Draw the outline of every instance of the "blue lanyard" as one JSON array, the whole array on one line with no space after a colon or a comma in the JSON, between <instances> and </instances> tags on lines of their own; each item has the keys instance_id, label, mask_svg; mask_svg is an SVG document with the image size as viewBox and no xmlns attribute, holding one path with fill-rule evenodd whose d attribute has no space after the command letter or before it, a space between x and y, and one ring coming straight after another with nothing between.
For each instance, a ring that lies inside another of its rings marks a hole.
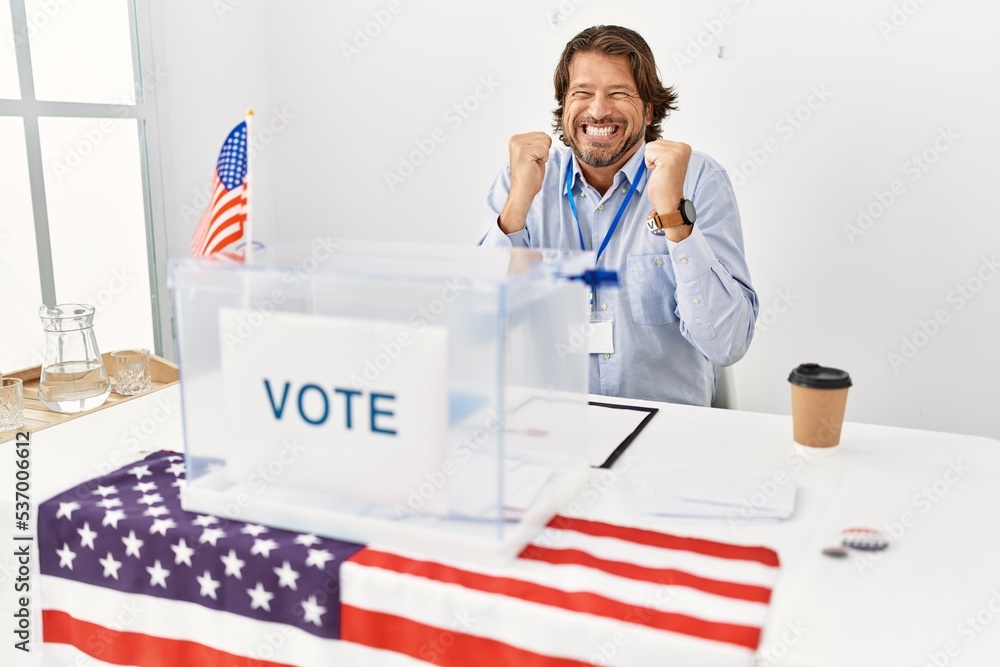
<instances>
[{"instance_id":1,"label":"blue lanyard","mask_svg":"<svg viewBox=\"0 0 1000 667\"><path fill-rule=\"evenodd\" d=\"M602 256L610 241L630 201L645 170L645 161L643 160L637 170L630 187L606 235L603 240L597 253L598 259ZM566 179L566 192L574 218L577 223L581 250L586 250L582 229L580 225L574 196L572 190L573 158L571 157L568 165Z\"/></svg>"}]
</instances>

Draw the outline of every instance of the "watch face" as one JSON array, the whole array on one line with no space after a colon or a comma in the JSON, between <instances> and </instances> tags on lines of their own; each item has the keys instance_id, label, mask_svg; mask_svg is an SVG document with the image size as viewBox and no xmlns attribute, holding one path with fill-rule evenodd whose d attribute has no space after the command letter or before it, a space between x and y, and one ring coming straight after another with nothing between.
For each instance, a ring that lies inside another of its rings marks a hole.
<instances>
[{"instance_id":1,"label":"watch face","mask_svg":"<svg viewBox=\"0 0 1000 667\"><path fill-rule=\"evenodd\" d=\"M693 203L687 199L683 199L681 203L680 210L686 224L694 224L696 221L697 213Z\"/></svg>"}]
</instances>

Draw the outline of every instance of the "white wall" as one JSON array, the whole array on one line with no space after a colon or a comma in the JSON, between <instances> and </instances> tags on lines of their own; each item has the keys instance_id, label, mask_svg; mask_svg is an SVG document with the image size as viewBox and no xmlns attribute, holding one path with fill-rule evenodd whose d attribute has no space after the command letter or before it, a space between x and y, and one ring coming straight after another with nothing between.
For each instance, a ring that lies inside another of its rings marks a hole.
<instances>
[{"instance_id":1,"label":"white wall","mask_svg":"<svg viewBox=\"0 0 1000 667\"><path fill-rule=\"evenodd\" d=\"M170 257L190 257L190 241L196 224L206 206L214 168L221 146L229 131L244 118L247 108L265 117L271 108L269 83L267 78L266 9L261 1L230 5L226 0L216 3L193 0L150 2L153 27L153 62L163 81L154 91L159 116L161 143L159 149L164 176L165 216L168 235L168 253ZM254 207L260 209L264 221L272 218L274 191L270 185L262 185L256 192ZM271 182L270 164L261 160L254 172L262 184ZM275 232L265 224L262 233L269 236Z\"/></svg>"},{"instance_id":2,"label":"white wall","mask_svg":"<svg viewBox=\"0 0 1000 667\"><path fill-rule=\"evenodd\" d=\"M978 282L998 270L990 261L1000 253L996 108L1000 108L1000 48L994 38L1000 7L988 1L846 0L835 5L778 0L719 0L707 3L565 0L471 3L452 0L358 2L227 0L235 10L220 20L211 5L187 0L164 7L163 53L170 77L168 195L185 204L202 181L231 116L249 102L261 108L285 108L293 117L257 160L265 225L277 240L320 234L359 238L472 242L479 226L484 191L503 163L509 134L550 128L552 69L565 42L585 26L612 22L638 29L653 46L663 77L679 87L681 109L665 126L666 137L687 142L722 161L737 184L750 267L761 301L760 327L749 354L734 370L741 409L788 414L787 372L799 362L814 361L848 369L854 378L847 419L1000 437L995 376L1000 373L1000 279ZM439 128L444 141L402 182L390 189L384 176ZM203 63L232 50L242 57L236 77L209 91ZM357 53L343 53L374 13L391 19ZM857 224L859 206L878 212L878 196L896 182L895 201L865 229ZM935 160L915 181L911 156L926 152ZM190 225L176 231L171 254L185 254ZM473 109L463 119L450 110L466 100ZM978 290L970 299L954 290L959 283ZM934 144L941 131L955 135L949 142ZM547 15L564 13L553 26ZM799 113L795 127L785 116Z\"/></svg>"}]
</instances>

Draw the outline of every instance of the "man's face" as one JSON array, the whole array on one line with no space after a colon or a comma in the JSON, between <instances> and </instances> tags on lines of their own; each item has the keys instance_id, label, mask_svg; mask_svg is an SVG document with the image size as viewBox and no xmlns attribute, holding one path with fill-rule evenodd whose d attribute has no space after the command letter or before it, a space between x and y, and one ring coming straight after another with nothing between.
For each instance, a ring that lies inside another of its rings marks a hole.
<instances>
[{"instance_id":1,"label":"man's face","mask_svg":"<svg viewBox=\"0 0 1000 667\"><path fill-rule=\"evenodd\" d=\"M609 167L625 161L631 151L642 139L652 114L652 106L644 105L638 93L627 56L611 56L599 53L583 52L574 55L569 64L569 81L563 113L563 124L565 135L577 159L593 167Z\"/></svg>"}]
</instances>

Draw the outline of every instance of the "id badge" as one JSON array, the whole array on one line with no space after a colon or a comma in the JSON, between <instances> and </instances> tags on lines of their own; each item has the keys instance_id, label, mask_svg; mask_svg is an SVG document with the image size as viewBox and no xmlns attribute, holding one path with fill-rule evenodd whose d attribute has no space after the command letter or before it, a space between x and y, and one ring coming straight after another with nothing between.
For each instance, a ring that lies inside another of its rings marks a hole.
<instances>
[{"instance_id":1,"label":"id badge","mask_svg":"<svg viewBox=\"0 0 1000 667\"><path fill-rule=\"evenodd\" d=\"M588 351L592 354L609 354L614 352L613 339L613 321L596 321L591 323L591 332L588 341Z\"/></svg>"}]
</instances>

